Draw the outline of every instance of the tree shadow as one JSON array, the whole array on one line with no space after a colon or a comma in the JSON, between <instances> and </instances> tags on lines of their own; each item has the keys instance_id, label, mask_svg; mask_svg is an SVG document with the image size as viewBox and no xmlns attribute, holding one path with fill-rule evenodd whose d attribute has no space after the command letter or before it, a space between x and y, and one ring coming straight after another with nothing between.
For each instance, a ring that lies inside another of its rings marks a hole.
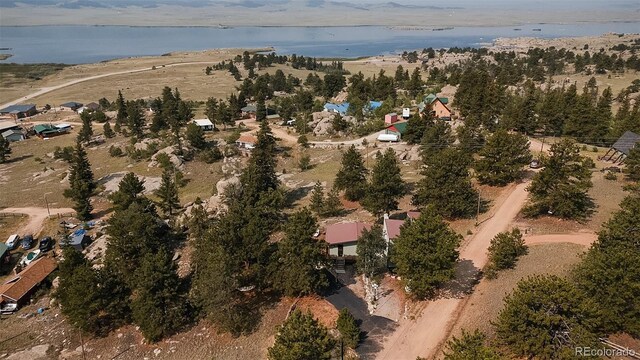
<instances>
[{"instance_id":1,"label":"tree shadow","mask_svg":"<svg viewBox=\"0 0 640 360\"><path fill-rule=\"evenodd\" d=\"M303 186L287 191L285 195L285 206L289 207L293 206L296 202L301 200L307 196L313 189L313 185L308 186Z\"/></svg>"},{"instance_id":2,"label":"tree shadow","mask_svg":"<svg viewBox=\"0 0 640 360\"><path fill-rule=\"evenodd\" d=\"M472 293L474 287L478 284L481 277L481 273L480 269L476 268L471 260L463 259L456 264L455 277L453 280L447 282L438 292L437 297L440 298L455 298L460 299Z\"/></svg>"},{"instance_id":3,"label":"tree shadow","mask_svg":"<svg viewBox=\"0 0 640 360\"><path fill-rule=\"evenodd\" d=\"M4 164L9 164L22 161L23 160L33 157L33 155L31 154L26 154L16 157L11 157L4 162Z\"/></svg>"}]
</instances>

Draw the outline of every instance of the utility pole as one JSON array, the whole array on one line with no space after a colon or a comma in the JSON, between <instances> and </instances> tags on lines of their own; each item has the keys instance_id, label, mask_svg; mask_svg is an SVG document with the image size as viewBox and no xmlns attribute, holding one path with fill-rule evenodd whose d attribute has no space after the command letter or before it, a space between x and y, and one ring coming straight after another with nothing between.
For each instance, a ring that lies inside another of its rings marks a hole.
<instances>
[{"instance_id":1,"label":"utility pole","mask_svg":"<svg viewBox=\"0 0 640 360\"><path fill-rule=\"evenodd\" d=\"M478 195L477 210L475 226L477 227L479 224L479 216L481 204L481 200L480 191L478 191Z\"/></svg>"},{"instance_id":2,"label":"utility pole","mask_svg":"<svg viewBox=\"0 0 640 360\"><path fill-rule=\"evenodd\" d=\"M48 214L49 219L50 217L51 216L49 207L47 198L47 194L45 192L44 197L44 199L45 201Z\"/></svg>"}]
</instances>

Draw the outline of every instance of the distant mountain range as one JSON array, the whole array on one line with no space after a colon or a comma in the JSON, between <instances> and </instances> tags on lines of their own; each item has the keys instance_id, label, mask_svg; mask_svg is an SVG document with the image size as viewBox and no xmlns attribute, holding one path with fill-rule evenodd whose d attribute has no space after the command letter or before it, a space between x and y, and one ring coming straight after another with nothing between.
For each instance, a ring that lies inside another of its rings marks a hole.
<instances>
[{"instance_id":1,"label":"distant mountain range","mask_svg":"<svg viewBox=\"0 0 640 360\"><path fill-rule=\"evenodd\" d=\"M340 7L365 11L388 8L405 9L430 9L434 10L453 9L462 9L462 7L445 7L429 5L413 4L405 4L397 2L353 2L343 1L309 0L300 1L292 0L239 0L235 1L229 0L223 1L207 0L89 0L1 0L0 7L9 8L24 6L46 6L65 9L102 8L124 8L131 7L154 8L165 5L178 6L196 8L221 6L226 7L247 8L251 9L255 8L279 6L288 6L293 5L311 8Z\"/></svg>"}]
</instances>

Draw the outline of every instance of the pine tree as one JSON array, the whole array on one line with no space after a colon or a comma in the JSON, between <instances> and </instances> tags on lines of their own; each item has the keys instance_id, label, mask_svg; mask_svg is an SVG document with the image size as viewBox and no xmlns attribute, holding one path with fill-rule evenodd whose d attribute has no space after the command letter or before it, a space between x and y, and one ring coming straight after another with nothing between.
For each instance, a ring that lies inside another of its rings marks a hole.
<instances>
[{"instance_id":1,"label":"pine tree","mask_svg":"<svg viewBox=\"0 0 640 360\"><path fill-rule=\"evenodd\" d=\"M204 132L201 127L194 123L190 123L187 127L186 134L187 139L192 146L197 149L203 149L207 147L207 143L204 137Z\"/></svg>"},{"instance_id":2,"label":"pine tree","mask_svg":"<svg viewBox=\"0 0 640 360\"><path fill-rule=\"evenodd\" d=\"M96 334L101 331L101 315L103 307L103 302L99 286L99 280L97 272L83 254L74 248L66 245L63 249L63 260L59 266L59 285L56 291L55 296L60 303L62 312L73 326L83 331Z\"/></svg>"},{"instance_id":3,"label":"pine tree","mask_svg":"<svg viewBox=\"0 0 640 360\"><path fill-rule=\"evenodd\" d=\"M319 179L315 184L311 196L310 205L310 209L318 215L322 215L325 201L324 189Z\"/></svg>"},{"instance_id":4,"label":"pine tree","mask_svg":"<svg viewBox=\"0 0 640 360\"><path fill-rule=\"evenodd\" d=\"M510 232L502 232L496 235L491 241L488 251L488 256L487 275L491 277L495 277L497 271L514 267L518 258L528 252L528 248L525 244L519 229L515 228Z\"/></svg>"},{"instance_id":5,"label":"pine tree","mask_svg":"<svg viewBox=\"0 0 640 360\"><path fill-rule=\"evenodd\" d=\"M218 102L217 98L209 97L205 105L205 113L208 119L215 125L220 123L220 120L217 115L218 115Z\"/></svg>"},{"instance_id":6,"label":"pine tree","mask_svg":"<svg viewBox=\"0 0 640 360\"><path fill-rule=\"evenodd\" d=\"M108 221L106 232L109 237L107 249L105 255L105 268L109 268L117 279L126 285L130 289L135 289L138 281L135 273L141 265L142 258L148 253L154 254L162 249L166 251L172 242L172 234L169 228L158 216L152 204L141 201L132 202L126 209L117 209Z\"/></svg>"},{"instance_id":7,"label":"pine tree","mask_svg":"<svg viewBox=\"0 0 640 360\"><path fill-rule=\"evenodd\" d=\"M423 135L420 141L421 147L421 155L424 162L426 162L431 158L436 156L445 149L450 147L454 143L455 139L451 132L451 128L445 121L441 120L428 119L425 123L426 125Z\"/></svg>"},{"instance_id":8,"label":"pine tree","mask_svg":"<svg viewBox=\"0 0 640 360\"><path fill-rule=\"evenodd\" d=\"M549 359L557 359L572 358L575 354L575 346L598 348L598 338L592 333L594 314L593 305L585 300L584 296L571 283L556 276L534 276L520 281L514 291L504 299L505 305L495 324L498 340L505 345L518 357Z\"/></svg>"},{"instance_id":9,"label":"pine tree","mask_svg":"<svg viewBox=\"0 0 640 360\"><path fill-rule=\"evenodd\" d=\"M394 241L392 260L397 266L396 271L415 298L422 299L433 296L438 287L455 276L455 267L459 254L457 249L461 241L461 236L455 233L434 210L432 205L423 210L418 220L404 223L400 230L400 234Z\"/></svg>"},{"instance_id":10,"label":"pine tree","mask_svg":"<svg viewBox=\"0 0 640 360\"><path fill-rule=\"evenodd\" d=\"M351 313L346 307L340 310L337 320L336 326L341 336L344 345L350 348L355 349L360 341L361 331L357 321Z\"/></svg>"},{"instance_id":11,"label":"pine tree","mask_svg":"<svg viewBox=\"0 0 640 360\"><path fill-rule=\"evenodd\" d=\"M640 222L640 194L633 193L622 201L619 211L613 214L610 220L603 225L598 237L598 241L591 247L577 268L572 278L580 290L597 305L601 327L605 333L609 334L621 332L626 332L635 337L640 336L640 325L637 320L640 316L640 287L637 282L640 277L640 232L637 227Z\"/></svg>"},{"instance_id":12,"label":"pine tree","mask_svg":"<svg viewBox=\"0 0 640 360\"><path fill-rule=\"evenodd\" d=\"M494 349L484 344L486 340L486 335L477 329L472 334L463 329L462 334L460 338L454 336L452 339L447 342L445 351L444 352L444 360L450 360L498 360L502 359Z\"/></svg>"},{"instance_id":13,"label":"pine tree","mask_svg":"<svg viewBox=\"0 0 640 360\"><path fill-rule=\"evenodd\" d=\"M470 159L468 155L457 149L451 148L441 151L439 155L430 158L426 160L427 167L422 173L424 177L419 181L416 192L413 197L413 203L419 206L433 205L439 214L447 218L467 218L475 215L477 210L478 194L471 184L468 168Z\"/></svg>"},{"instance_id":14,"label":"pine tree","mask_svg":"<svg viewBox=\"0 0 640 360\"><path fill-rule=\"evenodd\" d=\"M116 102L117 115L116 118L116 125L121 125L126 122L128 117L126 104L123 96L121 91L118 91L118 96Z\"/></svg>"},{"instance_id":15,"label":"pine tree","mask_svg":"<svg viewBox=\"0 0 640 360\"><path fill-rule=\"evenodd\" d=\"M135 101L128 101L126 107L128 116L127 117L127 124L130 130L136 137L140 139L144 136L143 132L143 128L145 124L144 116L140 107Z\"/></svg>"},{"instance_id":16,"label":"pine tree","mask_svg":"<svg viewBox=\"0 0 640 360\"><path fill-rule=\"evenodd\" d=\"M420 70L417 66L412 73L410 78L407 83L406 87L411 97L414 98L422 91L422 87L423 83L421 77Z\"/></svg>"},{"instance_id":17,"label":"pine tree","mask_svg":"<svg viewBox=\"0 0 640 360\"><path fill-rule=\"evenodd\" d=\"M365 194L367 184L366 183L366 177L368 172L366 168L361 154L356 149L354 144L347 151L343 153L341 164L341 168L338 172L333 186L338 190L345 190L345 197L351 201L356 201L362 199Z\"/></svg>"},{"instance_id":18,"label":"pine tree","mask_svg":"<svg viewBox=\"0 0 640 360\"><path fill-rule=\"evenodd\" d=\"M624 172L629 180L637 181L640 182L640 144L635 144L634 148L630 149L629 153L625 160L625 165Z\"/></svg>"},{"instance_id":19,"label":"pine tree","mask_svg":"<svg viewBox=\"0 0 640 360\"><path fill-rule=\"evenodd\" d=\"M376 155L376 163L373 168L371 173L371 177L367 186L365 196L362 202L365 209L366 209L376 216L380 216L383 213L389 213L398 208L399 199L404 195L406 186L402 178L401 171L397 160L395 151L389 147L383 154L379 152Z\"/></svg>"},{"instance_id":20,"label":"pine tree","mask_svg":"<svg viewBox=\"0 0 640 360\"><path fill-rule=\"evenodd\" d=\"M77 136L77 142L83 142L88 144L92 137L93 136L92 121L91 115L86 111L81 113L80 117L82 122L82 126Z\"/></svg>"},{"instance_id":21,"label":"pine tree","mask_svg":"<svg viewBox=\"0 0 640 360\"><path fill-rule=\"evenodd\" d=\"M5 163L11 152L10 142L0 135L0 163Z\"/></svg>"},{"instance_id":22,"label":"pine tree","mask_svg":"<svg viewBox=\"0 0 640 360\"><path fill-rule=\"evenodd\" d=\"M325 202L323 208L323 215L327 217L331 217L338 216L342 213L344 209L339 197L338 190L332 189L328 194Z\"/></svg>"},{"instance_id":23,"label":"pine tree","mask_svg":"<svg viewBox=\"0 0 640 360\"><path fill-rule=\"evenodd\" d=\"M278 261L276 265L277 269L274 273L274 284L276 288L282 291L288 296L295 296L314 293L328 285L328 281L325 274L319 266L325 262L322 244L312 237L318 226L316 220L308 209L305 208L291 215L285 229L285 238L278 243L277 257Z\"/></svg>"},{"instance_id":24,"label":"pine tree","mask_svg":"<svg viewBox=\"0 0 640 360\"><path fill-rule=\"evenodd\" d=\"M309 313L305 314L296 309L278 329L274 345L268 349L268 360L296 360L303 359L328 360L332 358L332 353L335 347L336 343L329 333L327 328L322 325Z\"/></svg>"},{"instance_id":25,"label":"pine tree","mask_svg":"<svg viewBox=\"0 0 640 360\"><path fill-rule=\"evenodd\" d=\"M167 215L172 216L174 211L178 209L180 206L178 195L178 190L177 185L175 179L175 173L171 169L165 168L162 175L160 187L156 190L155 194L160 198L159 206Z\"/></svg>"},{"instance_id":26,"label":"pine tree","mask_svg":"<svg viewBox=\"0 0 640 360\"><path fill-rule=\"evenodd\" d=\"M406 142L411 145L420 143L420 142L423 137L425 130L427 126L427 120L423 119L424 115L422 116L416 115L410 117L407 122L406 131L402 138Z\"/></svg>"},{"instance_id":27,"label":"pine tree","mask_svg":"<svg viewBox=\"0 0 640 360\"><path fill-rule=\"evenodd\" d=\"M545 161L545 168L536 174L528 190L531 195L530 204L524 208L524 215L533 216L544 214L570 219L585 219L593 210L594 204L588 194L588 190L592 186L591 177L591 171L588 166L586 158L580 155L579 148L574 142L568 139L564 139L550 147L551 156Z\"/></svg>"},{"instance_id":28,"label":"pine tree","mask_svg":"<svg viewBox=\"0 0 640 360\"><path fill-rule=\"evenodd\" d=\"M113 203L116 209L124 210L128 208L132 203L137 201L145 189L144 184L144 180L140 180L133 172L128 172L120 181L118 190L110 195L109 198Z\"/></svg>"},{"instance_id":29,"label":"pine tree","mask_svg":"<svg viewBox=\"0 0 640 360\"><path fill-rule=\"evenodd\" d=\"M387 244L384 238L382 228L380 225L374 225L370 230L364 229L357 242L357 250L356 267L359 272L365 275L370 281L374 281L377 277L385 272L387 268Z\"/></svg>"},{"instance_id":30,"label":"pine tree","mask_svg":"<svg viewBox=\"0 0 640 360\"><path fill-rule=\"evenodd\" d=\"M256 121L259 122L266 121L267 117L267 110L266 108L264 96L260 95L259 95L257 100L256 109Z\"/></svg>"},{"instance_id":31,"label":"pine tree","mask_svg":"<svg viewBox=\"0 0 640 360\"><path fill-rule=\"evenodd\" d=\"M523 167L531 162L532 158L529 148L529 140L524 136L516 133L510 134L504 130L498 130L493 135L488 138L486 143L480 152L481 159L476 162L476 168L478 180L482 183L494 186L503 186L507 184L521 179L523 174Z\"/></svg>"},{"instance_id":32,"label":"pine tree","mask_svg":"<svg viewBox=\"0 0 640 360\"><path fill-rule=\"evenodd\" d=\"M87 154L80 142L78 142L73 155L69 177L70 188L64 191L64 196L71 199L75 202L73 207L77 214L77 217L81 220L87 220L91 218L92 206L90 202L90 198L96 187Z\"/></svg>"},{"instance_id":33,"label":"pine tree","mask_svg":"<svg viewBox=\"0 0 640 360\"><path fill-rule=\"evenodd\" d=\"M180 281L176 272L176 266L169 255L163 250L156 253L146 253L142 259L140 267L136 272L138 283L134 297L131 304L132 316L135 324L139 326L142 333L147 340L154 342L177 331L184 323L187 317L185 297L179 293Z\"/></svg>"},{"instance_id":34,"label":"pine tree","mask_svg":"<svg viewBox=\"0 0 640 360\"><path fill-rule=\"evenodd\" d=\"M113 138L115 135L114 131L112 130L109 122L105 122L103 126L103 133L106 138Z\"/></svg>"}]
</instances>

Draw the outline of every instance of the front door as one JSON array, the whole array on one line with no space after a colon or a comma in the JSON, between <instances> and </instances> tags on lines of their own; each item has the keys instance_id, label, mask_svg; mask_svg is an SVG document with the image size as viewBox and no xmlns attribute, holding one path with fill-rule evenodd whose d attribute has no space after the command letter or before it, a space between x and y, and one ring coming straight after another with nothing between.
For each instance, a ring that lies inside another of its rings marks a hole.
<instances>
[{"instance_id":1,"label":"front door","mask_svg":"<svg viewBox=\"0 0 640 360\"><path fill-rule=\"evenodd\" d=\"M340 244L338 246L338 257L343 257L343 246L344 245Z\"/></svg>"}]
</instances>

